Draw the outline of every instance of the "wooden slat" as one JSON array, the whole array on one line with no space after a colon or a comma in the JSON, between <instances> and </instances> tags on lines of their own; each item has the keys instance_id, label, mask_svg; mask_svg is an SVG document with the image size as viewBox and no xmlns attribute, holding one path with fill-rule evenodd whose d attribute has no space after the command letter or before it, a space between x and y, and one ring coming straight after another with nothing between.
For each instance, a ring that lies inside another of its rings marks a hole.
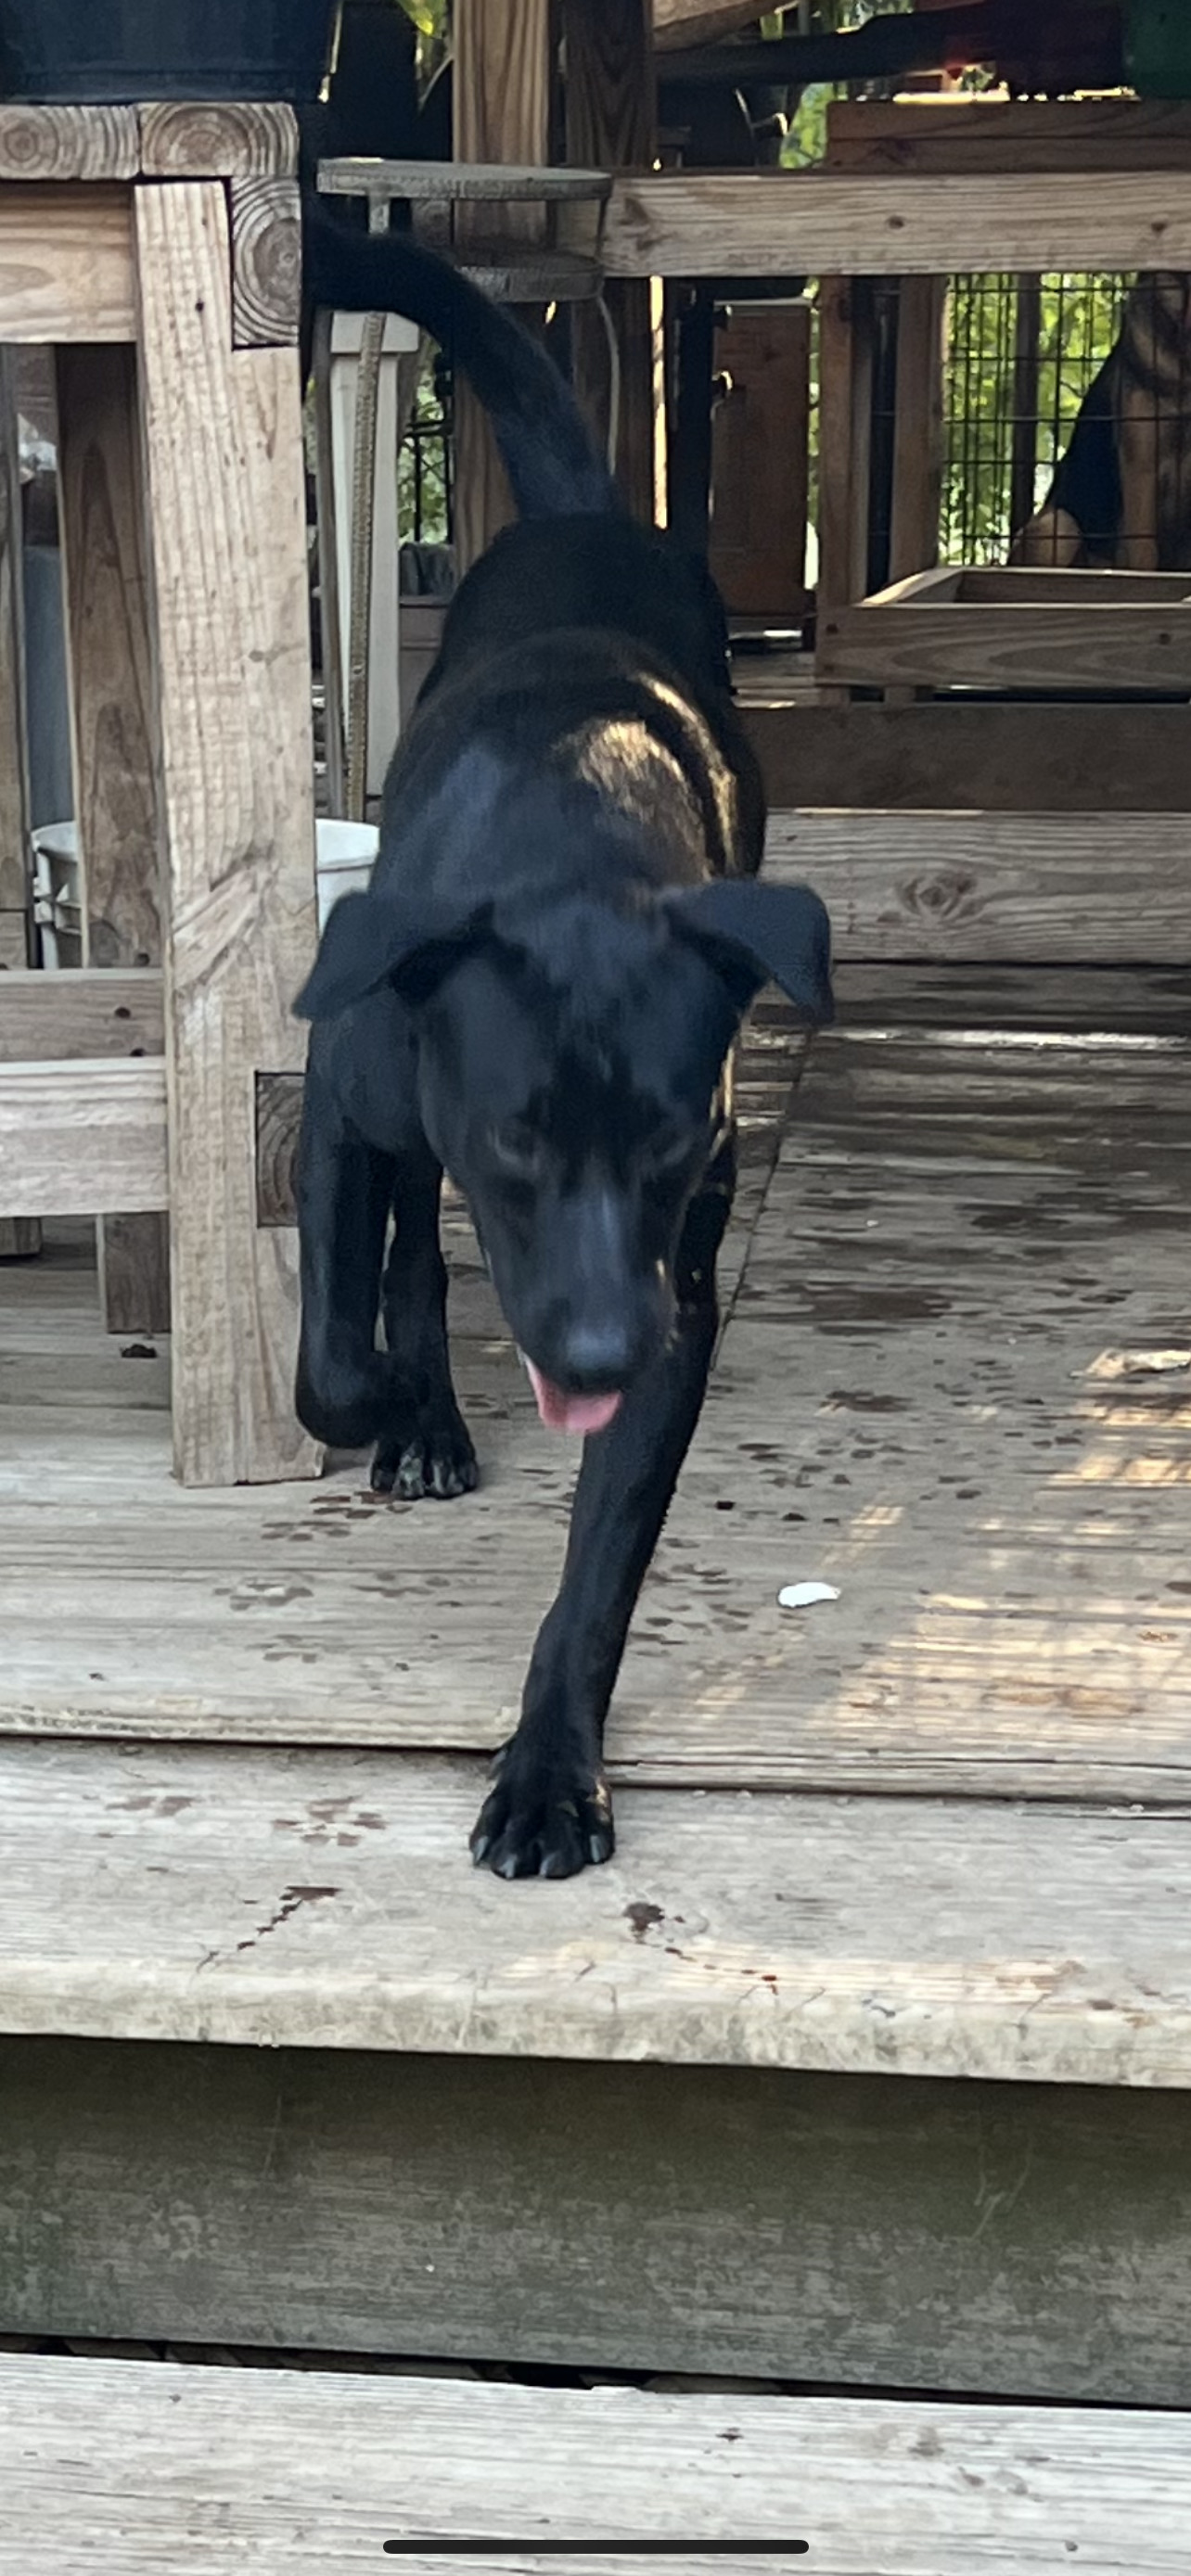
<instances>
[{"instance_id":1,"label":"wooden slat","mask_svg":"<svg viewBox=\"0 0 1191 2576\"><path fill-rule=\"evenodd\" d=\"M1056 607L968 604L832 607L817 628L816 668L821 682L879 686L976 687L992 690L1191 693L1191 609L1073 604Z\"/></svg>"},{"instance_id":2,"label":"wooden slat","mask_svg":"<svg viewBox=\"0 0 1191 2576\"><path fill-rule=\"evenodd\" d=\"M720 174L686 172L616 180L606 220L603 255L609 274L672 277L810 274L984 273L1009 269L1082 271L1191 266L1191 186L1175 174L1157 173L893 177L812 172Z\"/></svg>"},{"instance_id":3,"label":"wooden slat","mask_svg":"<svg viewBox=\"0 0 1191 2576\"><path fill-rule=\"evenodd\" d=\"M1184 815L859 811L782 812L770 813L766 846L767 874L815 884L831 911L835 952L841 958L1068 964L1191 963L1191 818Z\"/></svg>"},{"instance_id":4,"label":"wooden slat","mask_svg":"<svg viewBox=\"0 0 1191 2576\"><path fill-rule=\"evenodd\" d=\"M58 461L77 825L84 905L84 957L94 967L159 967L162 953L157 814L142 478L137 433L135 350L86 347L58 352ZM101 1298L110 1331L164 1333L170 1320L168 1227L164 1216L122 1213L99 1225ZM68 1054L70 1047L50 1045L30 1053Z\"/></svg>"},{"instance_id":5,"label":"wooden slat","mask_svg":"<svg viewBox=\"0 0 1191 2576\"><path fill-rule=\"evenodd\" d=\"M1191 2271L1185 2214L1191 2099L1180 2092L805 2074L759 2069L218 2047L43 2038L0 2040L0 2313L9 2334L155 2338L378 2356L430 2354L602 2371L699 2372L874 2387L1178 2407L1191 2401ZM510 1892L534 1912L553 1892ZM170 2211L169 2227L146 2226L145 2209ZM138 1794L136 1760L126 1756L129 1798Z\"/></svg>"},{"instance_id":6,"label":"wooden slat","mask_svg":"<svg viewBox=\"0 0 1191 2576\"><path fill-rule=\"evenodd\" d=\"M295 176L298 168L298 125L294 110L286 104L212 101L201 103L156 102L139 108L141 172L147 177L208 179L212 178L245 179Z\"/></svg>"},{"instance_id":7,"label":"wooden slat","mask_svg":"<svg viewBox=\"0 0 1191 2576\"><path fill-rule=\"evenodd\" d=\"M986 100L972 94L962 98L883 101L835 99L827 110L826 169L946 173L1033 171L1046 175L1064 169L1086 175L1090 170L1191 171L1191 116L1184 102L1111 97L1052 100Z\"/></svg>"},{"instance_id":8,"label":"wooden slat","mask_svg":"<svg viewBox=\"0 0 1191 2576\"><path fill-rule=\"evenodd\" d=\"M232 251L232 301L233 339L237 347L294 343L298 339L301 287L301 209L297 179L274 177L232 179L230 191Z\"/></svg>"},{"instance_id":9,"label":"wooden slat","mask_svg":"<svg viewBox=\"0 0 1191 2576\"><path fill-rule=\"evenodd\" d=\"M471 1866L466 1841L482 1782L478 1765L406 1756L358 1756L346 1780L337 1755L154 1747L130 1765L113 1747L8 1743L0 1748L0 2017L7 2032L284 2046L735 2065L1181 2089L1191 2084L1191 1848L1184 1819L955 1801L622 1794L617 1859L560 1888L517 1892Z\"/></svg>"},{"instance_id":10,"label":"wooden slat","mask_svg":"<svg viewBox=\"0 0 1191 2576\"><path fill-rule=\"evenodd\" d=\"M80 1058L160 1056L164 1047L161 970L144 969L109 972L94 968L51 974L39 970L9 971L0 984L0 1064L30 1063Z\"/></svg>"},{"instance_id":11,"label":"wooden slat","mask_svg":"<svg viewBox=\"0 0 1191 2576\"><path fill-rule=\"evenodd\" d=\"M171 1169L175 1459L183 1482L230 1483L312 1473L316 1456L292 1414L292 1374L297 1322L294 1239L255 1227L255 1071L298 1069L303 1040L290 1008L316 944L304 482L298 380L291 350L231 350L229 223L224 189L216 183L139 188L136 201L142 380L162 735L162 797L170 891L166 957Z\"/></svg>"},{"instance_id":12,"label":"wooden slat","mask_svg":"<svg viewBox=\"0 0 1191 2576\"><path fill-rule=\"evenodd\" d=\"M1183 2576L1191 2467L1182 2423L1168 2415L881 2400L517 2387L409 2376L396 2381L305 2370L262 2372L28 2355L0 2359L7 2530L30 2575L115 2576L135 2561L183 2571L209 2564L212 2539L232 2531L247 2576L300 2559L313 2576L375 2561L400 2543L412 2576L438 2576L444 2537L458 2555L466 2535L489 2536L488 2555L516 2576L560 2548L591 2569L612 2549L640 2564L636 2547L710 2543L734 2572L750 2564L732 2538L796 2542L826 2576L853 2576L860 2566L910 2576L945 2556L949 2576L1016 2576L1058 2568L1073 2549L1092 2576Z\"/></svg>"},{"instance_id":13,"label":"wooden slat","mask_svg":"<svg viewBox=\"0 0 1191 2576\"><path fill-rule=\"evenodd\" d=\"M837 963L834 979L837 1010L844 1027L942 1028L972 1032L1031 1031L1041 1035L1109 1031L1125 1035L1169 1035L1191 1038L1191 989L1185 969L1043 968L1022 969L979 961L968 966L891 963L870 964Z\"/></svg>"},{"instance_id":14,"label":"wooden slat","mask_svg":"<svg viewBox=\"0 0 1191 2576\"><path fill-rule=\"evenodd\" d=\"M966 704L958 700L917 706L748 704L743 719L763 767L772 807L954 808L1042 813L1191 812L1191 712L1185 706L1117 705Z\"/></svg>"},{"instance_id":15,"label":"wooden slat","mask_svg":"<svg viewBox=\"0 0 1191 2576\"><path fill-rule=\"evenodd\" d=\"M0 103L0 180L11 183L123 180L135 178L139 165L139 128L136 108L124 106L29 105Z\"/></svg>"},{"instance_id":16,"label":"wooden slat","mask_svg":"<svg viewBox=\"0 0 1191 2576\"><path fill-rule=\"evenodd\" d=\"M127 188L103 185L81 188L6 186L0 199L0 300L7 343L127 342L135 337L130 224L131 192Z\"/></svg>"},{"instance_id":17,"label":"wooden slat","mask_svg":"<svg viewBox=\"0 0 1191 2576\"><path fill-rule=\"evenodd\" d=\"M9 1216L86 1215L163 1209L168 1205L164 1062L148 1058L143 1062L77 1061L72 1064L5 1064L0 1071L0 1207Z\"/></svg>"}]
</instances>

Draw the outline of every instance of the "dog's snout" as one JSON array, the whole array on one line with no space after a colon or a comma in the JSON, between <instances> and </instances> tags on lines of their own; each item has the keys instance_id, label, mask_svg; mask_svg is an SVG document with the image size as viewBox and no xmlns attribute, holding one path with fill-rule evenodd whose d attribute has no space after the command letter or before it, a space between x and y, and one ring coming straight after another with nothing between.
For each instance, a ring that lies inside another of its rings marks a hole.
<instances>
[{"instance_id":1,"label":"dog's snout","mask_svg":"<svg viewBox=\"0 0 1191 2576\"><path fill-rule=\"evenodd\" d=\"M559 1371L568 1386L585 1393L620 1392L633 1374L639 1360L634 1337L626 1320L610 1317L602 1320L576 1321L559 1337Z\"/></svg>"}]
</instances>

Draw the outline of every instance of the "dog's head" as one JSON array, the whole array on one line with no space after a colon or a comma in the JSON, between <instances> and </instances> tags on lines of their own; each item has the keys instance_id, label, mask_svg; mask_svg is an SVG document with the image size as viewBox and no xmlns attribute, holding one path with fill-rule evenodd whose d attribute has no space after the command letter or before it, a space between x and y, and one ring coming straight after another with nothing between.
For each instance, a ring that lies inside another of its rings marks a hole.
<instances>
[{"instance_id":1,"label":"dog's head","mask_svg":"<svg viewBox=\"0 0 1191 2576\"><path fill-rule=\"evenodd\" d=\"M430 1144L468 1201L506 1319L529 1366L543 1419L556 1427L593 1432L611 1418L625 1389L660 1352L673 1325L675 1260L685 1211L713 1155L726 1119L725 1062L741 1017L759 987L772 977L812 1021L831 1019L828 915L810 889L719 878L699 885L644 891L630 903L576 893L530 904L487 903L464 919L436 917L383 887L342 898L329 917L316 965L296 1007L312 1021L336 1017L388 983L417 1017L420 1109Z\"/></svg>"}]
</instances>

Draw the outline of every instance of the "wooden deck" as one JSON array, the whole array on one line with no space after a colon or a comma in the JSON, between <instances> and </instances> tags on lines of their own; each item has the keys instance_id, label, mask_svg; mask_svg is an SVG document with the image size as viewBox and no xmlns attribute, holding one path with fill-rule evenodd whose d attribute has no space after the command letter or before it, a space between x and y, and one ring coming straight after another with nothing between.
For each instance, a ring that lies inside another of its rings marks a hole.
<instances>
[{"instance_id":1,"label":"wooden deck","mask_svg":"<svg viewBox=\"0 0 1191 2576\"><path fill-rule=\"evenodd\" d=\"M729 1316L702 1428L641 1606L616 1705L610 1752L619 1779L669 1789L850 1790L1176 1802L1191 1794L1191 1598L1187 1562L1191 1355L1186 1240L1191 1051L1181 977L845 970L843 1032L818 1043L791 1117L784 1116L797 1048L781 1017L759 1024L745 1066L748 1165L727 1262ZM454 1223L454 1328L461 1391L479 1440L484 1489L456 1508L376 1502L355 1460L308 1488L184 1493L170 1481L163 1356L101 1336L87 1252L77 1241L0 1274L1 1726L5 1731L485 1752L510 1724L532 1631L558 1573L574 1454L542 1433L462 1220ZM800 1614L778 1609L778 1590L806 1576L838 1584L840 1600Z\"/></svg>"},{"instance_id":2,"label":"wooden deck","mask_svg":"<svg viewBox=\"0 0 1191 2576\"><path fill-rule=\"evenodd\" d=\"M540 1431L460 1216L451 1222L458 1378L480 1445L483 1490L456 1507L376 1502L355 1459L310 1488L182 1492L170 1479L163 1354L100 1336L88 1250L76 1233L0 1276L0 2033L0 2328L758 2373L791 2379L1156 2404L1191 2403L1191 1573L1191 1325L1187 1281L1191 1026L1184 976L1165 972L844 967L841 1026L805 1056L781 1014L762 1015L745 1056L746 1174L726 1264L727 1320L704 1419L639 1615L611 1726L620 1836L615 1862L564 1886L507 1887L470 1867L465 1836L561 1559L572 1457ZM839 1598L797 1613L776 1596L805 1576L837 1585Z\"/></svg>"}]
</instances>

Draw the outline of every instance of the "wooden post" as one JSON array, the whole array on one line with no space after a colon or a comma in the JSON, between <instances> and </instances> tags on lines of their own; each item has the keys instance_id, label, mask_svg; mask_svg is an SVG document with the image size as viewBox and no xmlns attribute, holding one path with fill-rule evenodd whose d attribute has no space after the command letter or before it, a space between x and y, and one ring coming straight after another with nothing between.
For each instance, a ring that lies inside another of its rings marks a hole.
<instances>
[{"instance_id":1,"label":"wooden post","mask_svg":"<svg viewBox=\"0 0 1191 2576\"><path fill-rule=\"evenodd\" d=\"M84 906L84 963L104 967L158 965L162 952L151 712L151 679L136 411L136 359L132 346L82 346L60 349L57 355L59 495L65 582L77 831ZM101 1296L109 1332L159 1334L169 1330L169 1227L166 1215L101 1218L97 1225Z\"/></svg>"},{"instance_id":2,"label":"wooden post","mask_svg":"<svg viewBox=\"0 0 1191 2576\"><path fill-rule=\"evenodd\" d=\"M861 599L867 586L873 342L871 285L861 277L829 276L821 281L819 304L819 564L816 596L817 616ZM832 689L831 695L848 696L846 689Z\"/></svg>"},{"instance_id":3,"label":"wooden post","mask_svg":"<svg viewBox=\"0 0 1191 2576\"><path fill-rule=\"evenodd\" d=\"M11 353L0 348L0 969L27 964L28 881L28 784L25 706L22 533L16 398ZM39 1219L7 1216L0 1210L0 1258L28 1258L41 1250L42 1233Z\"/></svg>"},{"instance_id":4,"label":"wooden post","mask_svg":"<svg viewBox=\"0 0 1191 2576\"><path fill-rule=\"evenodd\" d=\"M947 281L941 277L917 275L901 278L898 294L892 501L888 579L891 583L937 564L943 468L943 371Z\"/></svg>"},{"instance_id":5,"label":"wooden post","mask_svg":"<svg viewBox=\"0 0 1191 2576\"><path fill-rule=\"evenodd\" d=\"M134 191L134 234L141 363L139 379L160 738L158 809L163 848L164 949L171 1217L175 1469L186 1483L228 1484L312 1473L318 1457L294 1419L292 1392L297 1323L296 1239L285 1230L258 1226L255 1153L257 1076L301 1068L304 1042L290 1007L315 951L315 873L305 506L298 367L293 345L233 349L228 203L220 183L179 181Z\"/></svg>"},{"instance_id":6,"label":"wooden post","mask_svg":"<svg viewBox=\"0 0 1191 2576\"><path fill-rule=\"evenodd\" d=\"M550 0L454 0L454 150L457 161L544 164L549 160L550 96L553 58ZM507 483L483 414L466 385L457 383L455 401L456 478L454 528L457 568L462 575L513 514ZM503 237L541 238L543 220L535 207L502 211L500 228ZM458 208L456 241L465 246L470 223L483 227L484 212Z\"/></svg>"},{"instance_id":7,"label":"wooden post","mask_svg":"<svg viewBox=\"0 0 1191 2576\"><path fill-rule=\"evenodd\" d=\"M587 168L648 170L656 144L651 12L647 0L563 0L566 82L566 149L569 162ZM606 283L605 298L619 354L620 389L616 466L629 507L639 518L653 520L655 501L655 401L650 286L647 280L617 280ZM608 441L610 410L610 359L604 323L597 311L576 305L572 317L575 387L603 447Z\"/></svg>"}]
</instances>

